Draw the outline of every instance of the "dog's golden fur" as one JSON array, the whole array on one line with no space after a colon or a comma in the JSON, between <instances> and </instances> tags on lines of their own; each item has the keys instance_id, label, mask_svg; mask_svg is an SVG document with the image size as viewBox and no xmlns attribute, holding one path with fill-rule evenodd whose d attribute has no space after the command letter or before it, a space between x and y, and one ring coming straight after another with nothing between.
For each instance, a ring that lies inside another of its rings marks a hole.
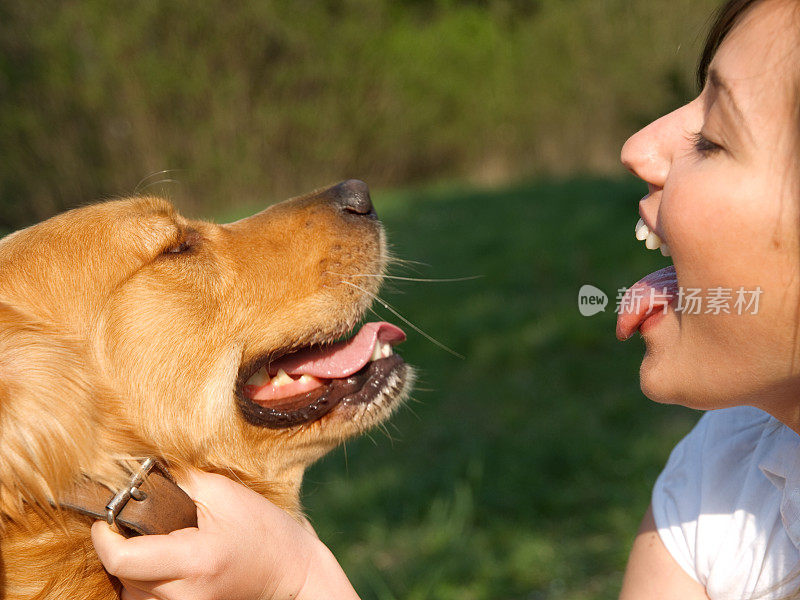
<instances>
[{"instance_id":1,"label":"dog's golden fur","mask_svg":"<svg viewBox=\"0 0 800 600\"><path fill-rule=\"evenodd\" d=\"M341 283L344 276L382 273L386 260L385 241L378 221L342 212L324 190L274 206L237 223L219 225L182 218L167 201L149 196L80 207L0 240L0 498L2 599L116 599L120 587L102 568L89 542L89 518L52 508L52 502L80 477L89 477L116 490L127 477L126 460L152 455L167 461L177 478L189 466L234 477L295 515L300 515L298 495L304 469L341 441L386 418L408 386L409 369L377 410L340 405L320 420L287 429L271 429L249 424L237 409L235 390L241 367L271 354L306 345L329 342L348 332L363 315L380 280L369 276L358 281L363 291Z\"/></svg>"}]
</instances>

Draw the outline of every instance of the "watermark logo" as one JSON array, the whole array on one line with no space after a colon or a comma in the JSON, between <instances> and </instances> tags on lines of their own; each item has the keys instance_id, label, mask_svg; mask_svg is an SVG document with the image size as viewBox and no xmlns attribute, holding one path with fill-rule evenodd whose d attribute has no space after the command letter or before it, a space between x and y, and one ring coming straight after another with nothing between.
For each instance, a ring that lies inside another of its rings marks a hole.
<instances>
[{"instance_id":1,"label":"watermark logo","mask_svg":"<svg viewBox=\"0 0 800 600\"><path fill-rule=\"evenodd\" d=\"M604 311L608 305L609 300L607 295L601 290L594 286L586 284L580 288L578 298L578 307L581 314L586 317L590 317Z\"/></svg>"},{"instance_id":2,"label":"watermark logo","mask_svg":"<svg viewBox=\"0 0 800 600\"><path fill-rule=\"evenodd\" d=\"M712 287L707 289L695 288L664 288L660 290L644 286L636 286L632 288L619 288L617 292L615 313L619 314L652 313L659 309L666 314L669 306L673 307L674 312L690 315L758 315L760 306L760 301L763 291L759 286L749 289L743 287L735 288ZM578 307L581 314L587 318L605 311L609 303L608 296L599 288L587 284L580 288L578 298Z\"/></svg>"}]
</instances>

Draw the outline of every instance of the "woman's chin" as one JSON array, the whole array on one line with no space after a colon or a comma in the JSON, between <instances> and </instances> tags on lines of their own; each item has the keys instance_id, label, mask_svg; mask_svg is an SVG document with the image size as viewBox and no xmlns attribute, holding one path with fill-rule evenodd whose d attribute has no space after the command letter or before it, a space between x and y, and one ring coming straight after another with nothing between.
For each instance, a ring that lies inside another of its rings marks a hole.
<instances>
[{"instance_id":1,"label":"woman's chin","mask_svg":"<svg viewBox=\"0 0 800 600\"><path fill-rule=\"evenodd\" d=\"M693 409L710 410L728 406L751 405L758 406L768 397L779 395L765 388L764 381L780 382L787 373L792 372L790 357L777 355L767 344L757 345L757 338L768 338L766 334L758 335L753 328L748 330L749 338L741 331L737 337L731 335L732 326L721 327L718 323L721 316L709 316L706 320L700 321L684 318L670 311L641 334L647 346L640 367L640 387L646 397L657 403L682 405ZM796 403L798 374L793 394L783 394Z\"/></svg>"},{"instance_id":2,"label":"woman's chin","mask_svg":"<svg viewBox=\"0 0 800 600\"><path fill-rule=\"evenodd\" d=\"M719 378L717 373L713 368L707 369L713 363L693 355L676 347L666 348L655 351L649 347L640 366L640 386L643 394L649 399L659 404L679 405L694 409L707 410L749 403L742 399L733 381Z\"/></svg>"},{"instance_id":3,"label":"woman's chin","mask_svg":"<svg viewBox=\"0 0 800 600\"><path fill-rule=\"evenodd\" d=\"M680 348L680 325L677 315L670 311L642 333L646 345L646 349L640 368L640 384L643 394L652 401L664 404L685 404L690 400L686 385L693 380L685 372L685 362L679 359L684 355Z\"/></svg>"},{"instance_id":4,"label":"woman's chin","mask_svg":"<svg viewBox=\"0 0 800 600\"><path fill-rule=\"evenodd\" d=\"M640 386L643 394L652 401L663 404L673 404L680 403L677 397L676 383L676 373L674 369L670 369L668 365L664 365L664 357L648 351L644 357L640 369Z\"/></svg>"}]
</instances>

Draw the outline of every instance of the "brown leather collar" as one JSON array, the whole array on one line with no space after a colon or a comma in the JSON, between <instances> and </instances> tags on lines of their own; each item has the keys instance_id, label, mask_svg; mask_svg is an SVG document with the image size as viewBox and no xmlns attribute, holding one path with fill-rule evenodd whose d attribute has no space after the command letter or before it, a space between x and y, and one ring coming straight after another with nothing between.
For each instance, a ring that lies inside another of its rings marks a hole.
<instances>
[{"instance_id":1,"label":"brown leather collar","mask_svg":"<svg viewBox=\"0 0 800 600\"><path fill-rule=\"evenodd\" d=\"M196 507L191 498L176 484L163 464L152 458L147 458L132 476L128 486L112 496L107 487L87 478L61 497L57 505L97 519L105 520L112 525L116 525L124 536L164 534L180 529L197 526Z\"/></svg>"}]
</instances>

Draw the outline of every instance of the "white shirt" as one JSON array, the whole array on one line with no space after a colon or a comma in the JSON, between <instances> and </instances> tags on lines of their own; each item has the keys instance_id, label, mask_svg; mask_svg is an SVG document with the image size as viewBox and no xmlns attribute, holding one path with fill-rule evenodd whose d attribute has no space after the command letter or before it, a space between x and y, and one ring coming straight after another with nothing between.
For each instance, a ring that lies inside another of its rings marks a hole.
<instances>
[{"instance_id":1,"label":"white shirt","mask_svg":"<svg viewBox=\"0 0 800 600\"><path fill-rule=\"evenodd\" d=\"M654 517L661 539L678 564L694 579L706 587L707 593L712 600L740 600L759 596L765 600L782 597L800 587L800 577L781 586L800 566L800 436L766 413L752 407L737 407L707 412L695 427L675 448L654 487L652 501Z\"/></svg>"}]
</instances>

